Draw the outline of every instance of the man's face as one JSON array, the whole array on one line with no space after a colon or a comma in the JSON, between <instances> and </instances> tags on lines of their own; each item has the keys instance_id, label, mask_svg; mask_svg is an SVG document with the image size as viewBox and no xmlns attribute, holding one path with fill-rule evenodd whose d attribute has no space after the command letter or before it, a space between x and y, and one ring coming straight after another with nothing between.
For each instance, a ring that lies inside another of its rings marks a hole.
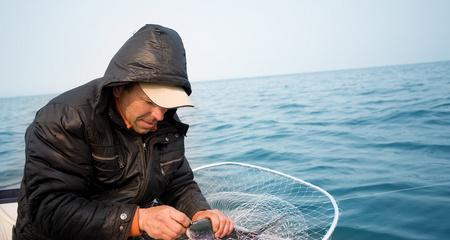
<instances>
[{"instance_id":1,"label":"man's face","mask_svg":"<svg viewBox=\"0 0 450 240\"><path fill-rule=\"evenodd\" d=\"M157 131L157 122L163 120L165 112L166 114L167 109L159 106L152 102L139 86L140 85L136 84L132 87L127 89L123 86L113 88L114 97L116 98L116 108L120 113L128 128L132 128L136 132L140 134L145 134L149 132Z\"/></svg>"}]
</instances>

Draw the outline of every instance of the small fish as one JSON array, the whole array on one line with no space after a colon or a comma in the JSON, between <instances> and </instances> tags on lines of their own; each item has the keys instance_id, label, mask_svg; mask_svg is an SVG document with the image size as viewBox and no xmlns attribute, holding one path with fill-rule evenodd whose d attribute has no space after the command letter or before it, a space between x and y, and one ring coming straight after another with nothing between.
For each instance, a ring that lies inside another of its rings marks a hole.
<instances>
[{"instance_id":1,"label":"small fish","mask_svg":"<svg viewBox=\"0 0 450 240\"><path fill-rule=\"evenodd\" d=\"M210 220L206 218L207 219L201 219L197 221L191 223L190 227L186 230L186 234L187 235L178 240L187 240L185 239L194 240L216 240L212 229L212 225ZM259 240L258 234L241 230L235 228L232 233L222 238L222 240L238 240L242 239L249 240ZM261 232L265 230L264 228Z\"/></svg>"},{"instance_id":2,"label":"small fish","mask_svg":"<svg viewBox=\"0 0 450 240\"><path fill-rule=\"evenodd\" d=\"M215 240L214 234L212 229L212 225L210 219L204 218L206 219L201 219L197 221L191 223L190 227L187 229L186 234L189 240Z\"/></svg>"}]
</instances>

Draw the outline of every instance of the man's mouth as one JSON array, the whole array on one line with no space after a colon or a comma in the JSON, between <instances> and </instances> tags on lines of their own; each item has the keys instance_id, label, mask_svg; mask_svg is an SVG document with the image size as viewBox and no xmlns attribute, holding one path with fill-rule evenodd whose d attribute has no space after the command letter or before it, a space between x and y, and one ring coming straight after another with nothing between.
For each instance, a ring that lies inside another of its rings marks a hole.
<instances>
[{"instance_id":1,"label":"man's mouth","mask_svg":"<svg viewBox=\"0 0 450 240\"><path fill-rule=\"evenodd\" d=\"M143 124L145 128L152 128L156 127L157 123L158 122L153 121L149 121L141 120L141 121Z\"/></svg>"}]
</instances>

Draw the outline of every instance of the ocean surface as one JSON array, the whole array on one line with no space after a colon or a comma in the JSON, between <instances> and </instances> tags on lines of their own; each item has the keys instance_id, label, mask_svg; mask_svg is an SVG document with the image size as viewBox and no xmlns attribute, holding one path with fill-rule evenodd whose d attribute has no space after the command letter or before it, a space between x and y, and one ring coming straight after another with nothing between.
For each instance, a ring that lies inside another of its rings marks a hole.
<instances>
[{"instance_id":1,"label":"ocean surface","mask_svg":"<svg viewBox=\"0 0 450 240\"><path fill-rule=\"evenodd\" d=\"M341 212L340 220L332 239L381 239L385 240L418 239L450 239L450 62L442 62L337 71L204 82L193 82L193 98L196 108L179 110L182 120L190 124L186 146L187 156L193 167L215 162L236 161L258 165L280 171L308 181L325 189L336 198ZM55 95L0 98L0 188L13 188L20 182L24 163L24 132L34 116L35 112Z\"/></svg>"}]
</instances>

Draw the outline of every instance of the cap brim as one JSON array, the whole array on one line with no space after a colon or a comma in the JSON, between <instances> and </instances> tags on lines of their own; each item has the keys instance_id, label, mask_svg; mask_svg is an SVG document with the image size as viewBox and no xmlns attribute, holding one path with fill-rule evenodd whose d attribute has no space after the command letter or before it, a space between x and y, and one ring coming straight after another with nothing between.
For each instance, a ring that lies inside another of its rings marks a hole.
<instances>
[{"instance_id":1,"label":"cap brim","mask_svg":"<svg viewBox=\"0 0 450 240\"><path fill-rule=\"evenodd\" d=\"M157 84L149 83L140 83L140 87L149 98L156 104L161 107L166 108L192 107L194 106L191 100L183 88L174 86Z\"/></svg>"}]
</instances>

